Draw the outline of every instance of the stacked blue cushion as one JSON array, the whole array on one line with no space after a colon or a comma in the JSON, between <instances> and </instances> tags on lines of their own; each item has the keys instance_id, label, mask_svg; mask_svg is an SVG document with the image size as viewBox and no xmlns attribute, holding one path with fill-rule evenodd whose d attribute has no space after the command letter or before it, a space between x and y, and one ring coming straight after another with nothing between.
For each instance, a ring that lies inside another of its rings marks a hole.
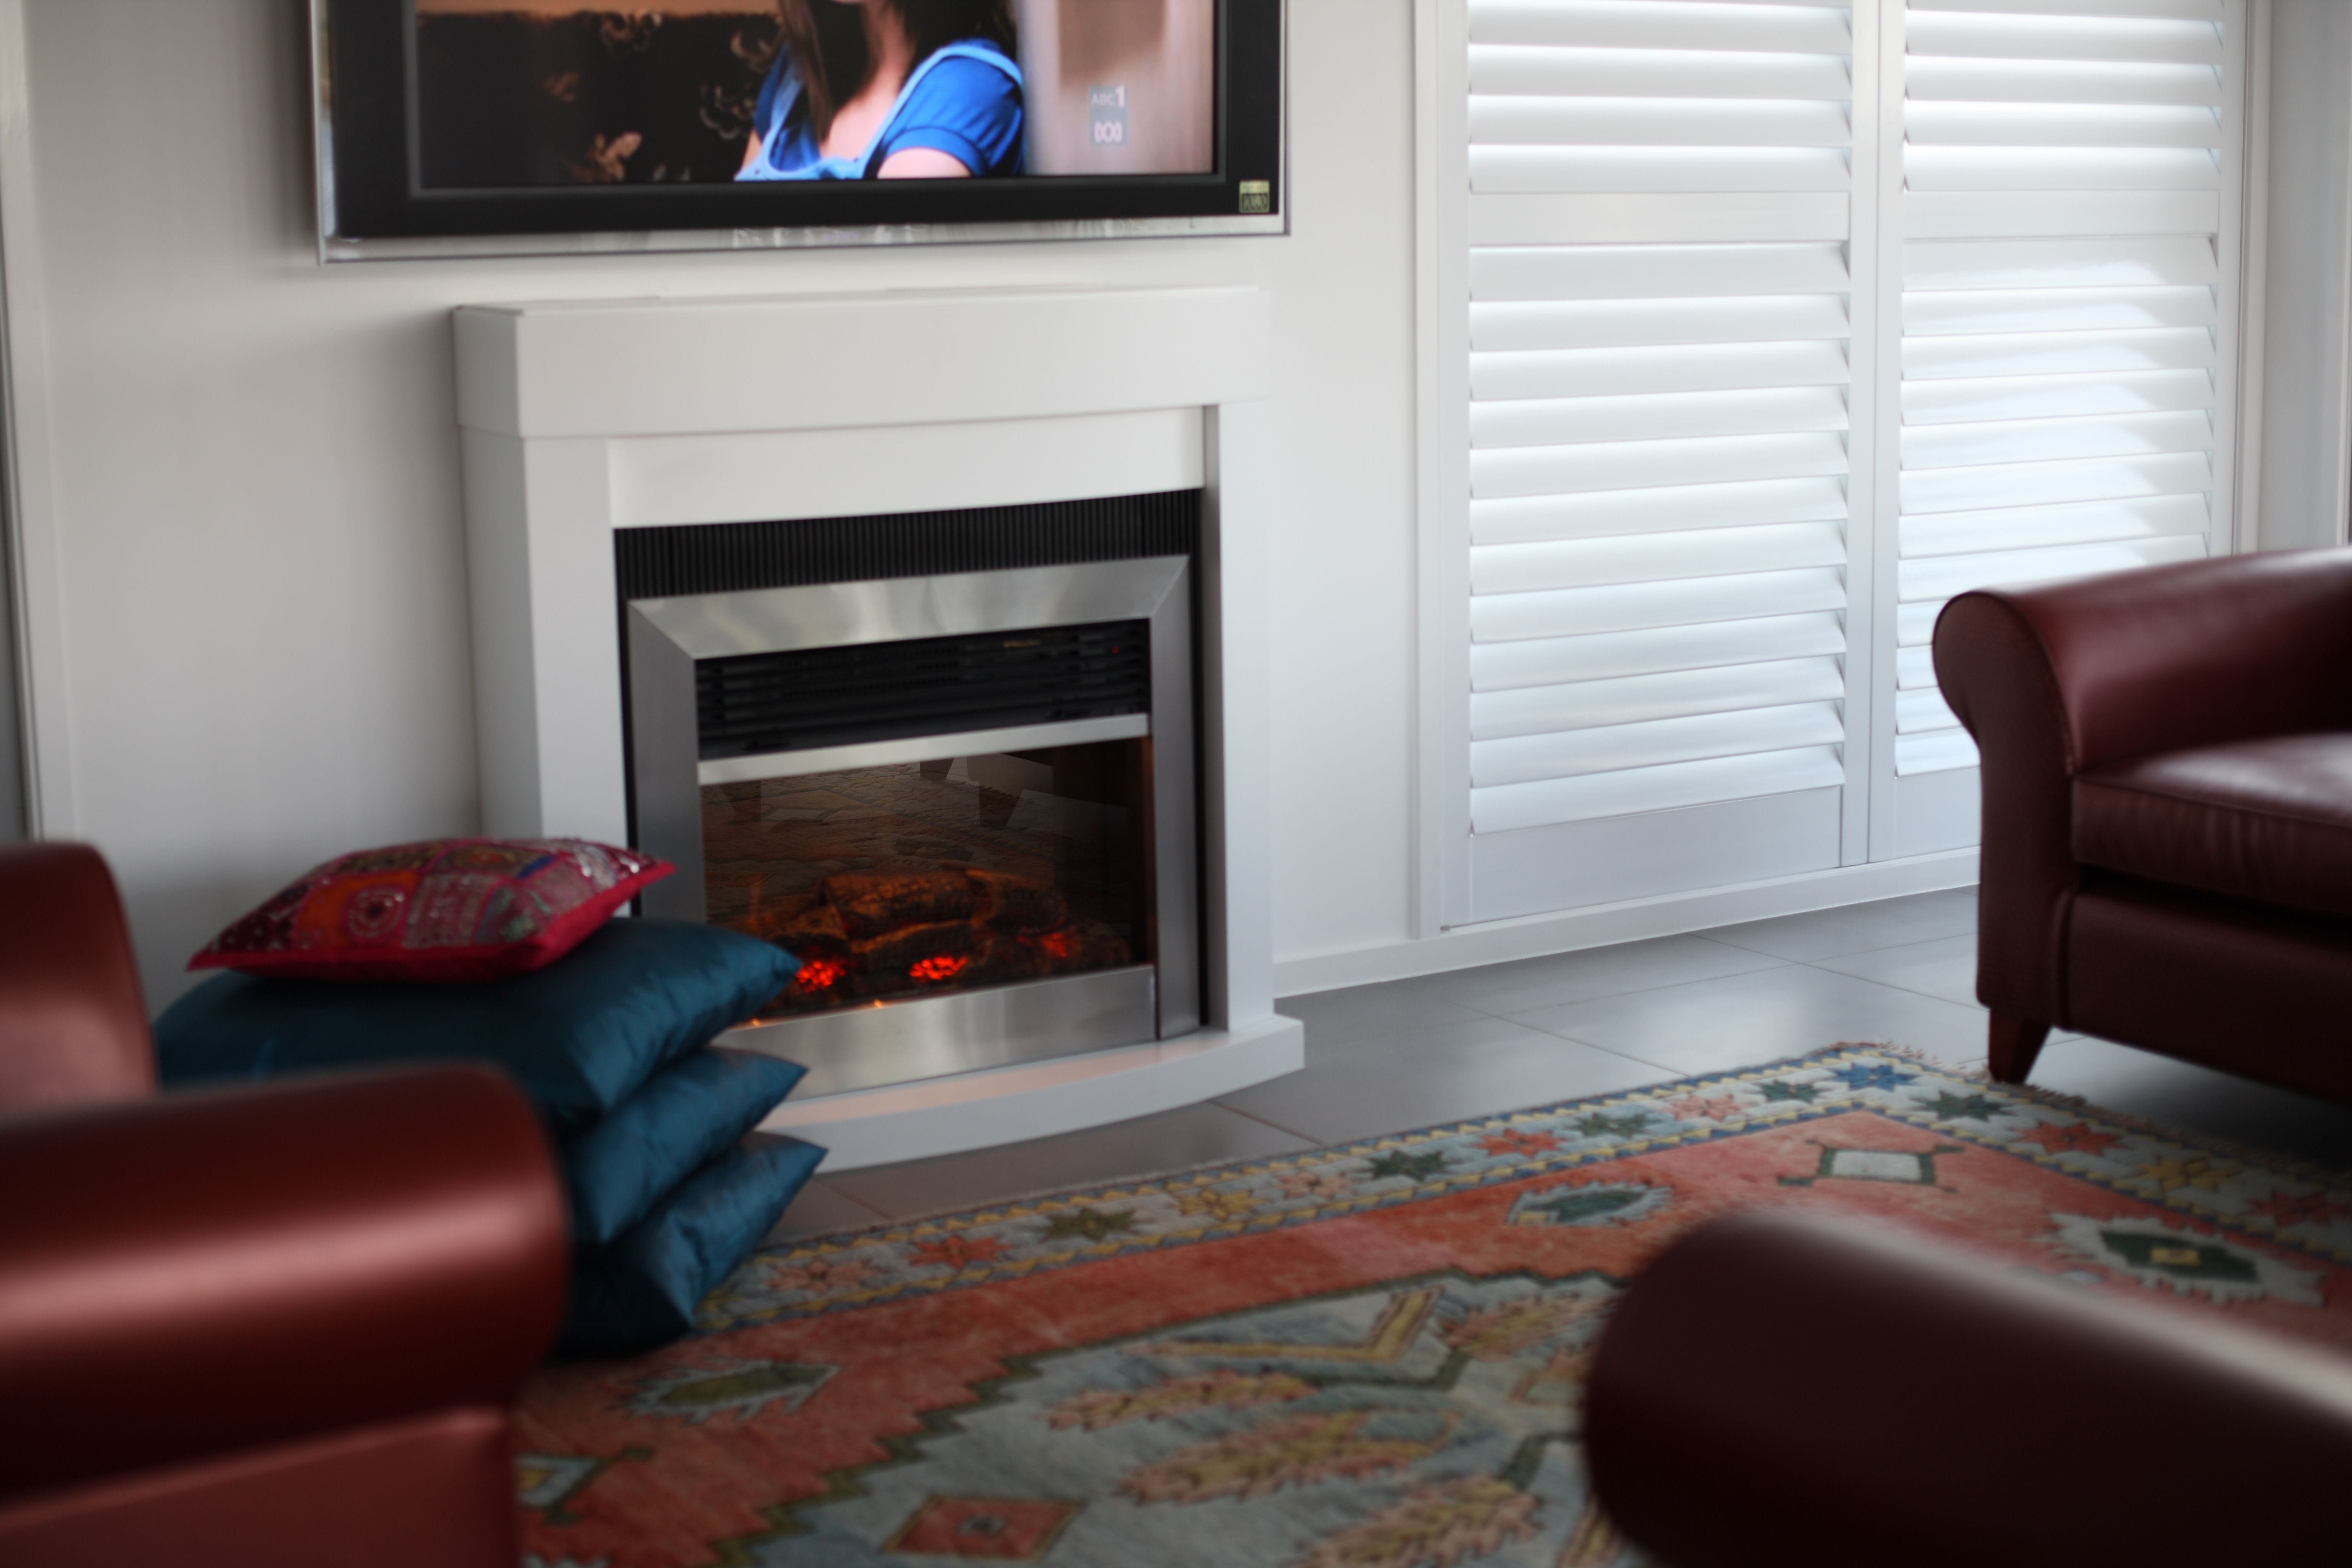
<instances>
[{"instance_id":1,"label":"stacked blue cushion","mask_svg":"<svg viewBox=\"0 0 2352 1568\"><path fill-rule=\"evenodd\" d=\"M159 1071L166 1085L185 1086L418 1058L487 1060L506 1069L539 1106L562 1160L572 1202L575 1281L562 1348L574 1354L622 1354L654 1347L691 1331L696 1306L756 1244L809 1178L824 1152L791 1139L745 1137L795 1086L805 1070L791 1062L710 1047L709 1041L783 988L798 963L771 944L714 927L625 919L606 925L556 963L525 975L465 984L326 982L221 974L183 997L155 1025Z\"/></svg>"},{"instance_id":2,"label":"stacked blue cushion","mask_svg":"<svg viewBox=\"0 0 2352 1568\"><path fill-rule=\"evenodd\" d=\"M667 1342L692 1331L697 1306L752 1250L814 1172L825 1151L791 1138L761 1137L748 1146L730 1147L696 1173L612 1245L578 1254L560 1352L573 1356L625 1356Z\"/></svg>"}]
</instances>

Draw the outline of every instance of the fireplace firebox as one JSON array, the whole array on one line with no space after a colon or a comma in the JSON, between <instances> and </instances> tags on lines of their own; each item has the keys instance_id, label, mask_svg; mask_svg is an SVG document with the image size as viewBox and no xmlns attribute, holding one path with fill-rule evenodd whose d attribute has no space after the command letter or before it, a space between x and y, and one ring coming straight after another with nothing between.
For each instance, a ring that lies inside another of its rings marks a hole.
<instances>
[{"instance_id":1,"label":"fireplace firebox","mask_svg":"<svg viewBox=\"0 0 2352 1568\"><path fill-rule=\"evenodd\" d=\"M646 913L721 924L784 946L803 961L799 977L728 1044L792 1058L812 1069L803 1094L821 1095L1180 1036L1201 1025L1192 564L1184 555L635 598L624 611L635 841L680 868L645 896Z\"/></svg>"}]
</instances>

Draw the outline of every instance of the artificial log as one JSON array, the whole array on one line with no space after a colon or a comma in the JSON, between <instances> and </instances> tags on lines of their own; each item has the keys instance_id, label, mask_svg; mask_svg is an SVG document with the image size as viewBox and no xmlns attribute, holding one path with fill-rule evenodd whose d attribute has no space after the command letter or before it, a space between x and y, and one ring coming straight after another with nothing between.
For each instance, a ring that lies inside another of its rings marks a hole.
<instances>
[{"instance_id":1,"label":"artificial log","mask_svg":"<svg viewBox=\"0 0 2352 1568\"><path fill-rule=\"evenodd\" d=\"M905 927L971 920L979 900L971 879L960 871L914 873L845 872L826 878L820 887L825 903L836 911L851 941L874 940Z\"/></svg>"},{"instance_id":2,"label":"artificial log","mask_svg":"<svg viewBox=\"0 0 2352 1568\"><path fill-rule=\"evenodd\" d=\"M983 924L1003 932L1038 932L1051 931L1066 923L1069 918L1066 902L1055 889L1034 879L973 867L965 873L977 895L976 919Z\"/></svg>"}]
</instances>

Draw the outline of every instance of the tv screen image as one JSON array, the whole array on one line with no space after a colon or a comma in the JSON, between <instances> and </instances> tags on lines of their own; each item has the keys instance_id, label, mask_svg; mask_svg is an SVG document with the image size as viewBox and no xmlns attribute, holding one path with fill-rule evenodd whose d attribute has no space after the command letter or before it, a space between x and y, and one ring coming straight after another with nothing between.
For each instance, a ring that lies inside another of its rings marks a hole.
<instances>
[{"instance_id":1,"label":"tv screen image","mask_svg":"<svg viewBox=\"0 0 2352 1568\"><path fill-rule=\"evenodd\" d=\"M417 0L417 44L421 184L429 189L805 178L989 177L1210 174L1215 165L1215 11L1213 0L915 0L905 6L840 0L674 0L661 12L604 10L568 0ZM894 153L919 149L952 161L899 160Z\"/></svg>"},{"instance_id":2,"label":"tv screen image","mask_svg":"<svg viewBox=\"0 0 2352 1568\"><path fill-rule=\"evenodd\" d=\"M328 239L710 229L979 225L1270 216L1279 213L1281 0L667 0L653 9L583 0L319 0L323 227Z\"/></svg>"}]
</instances>

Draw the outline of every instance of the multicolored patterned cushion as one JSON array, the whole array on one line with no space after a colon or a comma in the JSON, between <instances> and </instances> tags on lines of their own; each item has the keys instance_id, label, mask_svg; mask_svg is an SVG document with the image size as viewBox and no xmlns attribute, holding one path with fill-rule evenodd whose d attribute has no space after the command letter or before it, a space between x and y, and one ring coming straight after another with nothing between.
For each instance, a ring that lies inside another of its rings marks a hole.
<instances>
[{"instance_id":1,"label":"multicolored patterned cushion","mask_svg":"<svg viewBox=\"0 0 2352 1568\"><path fill-rule=\"evenodd\" d=\"M358 852L318 867L226 929L190 962L190 969L229 968L249 973L333 980L480 981L534 971L566 954L644 887L672 873L674 866L637 851L576 840L446 839Z\"/></svg>"}]
</instances>

